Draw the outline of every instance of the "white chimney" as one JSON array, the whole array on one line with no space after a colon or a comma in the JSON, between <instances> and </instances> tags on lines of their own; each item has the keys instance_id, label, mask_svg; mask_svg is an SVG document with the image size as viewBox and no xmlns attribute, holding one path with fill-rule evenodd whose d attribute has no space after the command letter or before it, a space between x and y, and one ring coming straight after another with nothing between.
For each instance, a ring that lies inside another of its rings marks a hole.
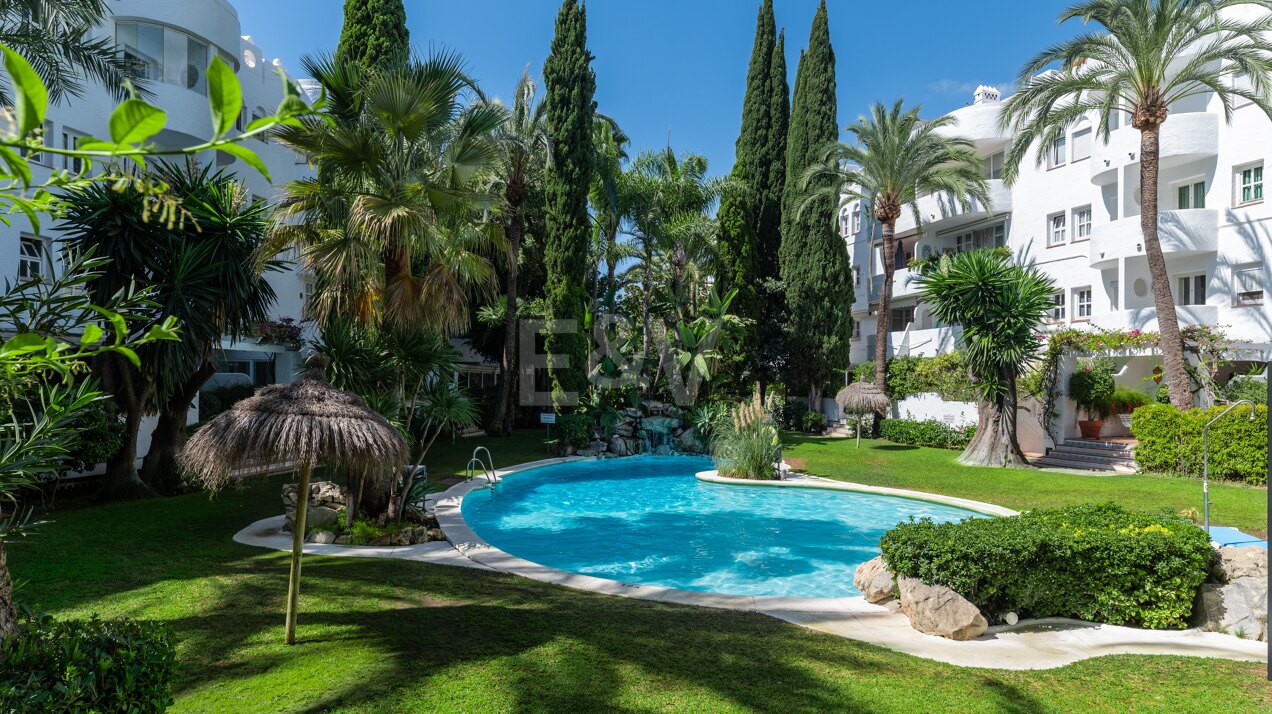
<instances>
[{"instance_id":1,"label":"white chimney","mask_svg":"<svg viewBox=\"0 0 1272 714\"><path fill-rule=\"evenodd\" d=\"M974 104L980 104L990 102L997 102L1000 98L1000 92L996 87L981 85L975 90L974 97Z\"/></svg>"}]
</instances>

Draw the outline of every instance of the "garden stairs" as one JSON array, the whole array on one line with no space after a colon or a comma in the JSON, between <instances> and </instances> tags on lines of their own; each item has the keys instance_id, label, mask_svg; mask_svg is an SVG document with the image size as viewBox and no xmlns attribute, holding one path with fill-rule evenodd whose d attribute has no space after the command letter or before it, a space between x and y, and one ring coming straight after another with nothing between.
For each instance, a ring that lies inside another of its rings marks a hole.
<instances>
[{"instance_id":1,"label":"garden stairs","mask_svg":"<svg viewBox=\"0 0 1272 714\"><path fill-rule=\"evenodd\" d=\"M1138 467L1134 459L1134 447L1130 444L1105 441L1078 439L1067 439L1060 445L1052 449L1044 456L1034 461L1034 465L1041 467L1075 469L1116 473L1137 473Z\"/></svg>"}]
</instances>

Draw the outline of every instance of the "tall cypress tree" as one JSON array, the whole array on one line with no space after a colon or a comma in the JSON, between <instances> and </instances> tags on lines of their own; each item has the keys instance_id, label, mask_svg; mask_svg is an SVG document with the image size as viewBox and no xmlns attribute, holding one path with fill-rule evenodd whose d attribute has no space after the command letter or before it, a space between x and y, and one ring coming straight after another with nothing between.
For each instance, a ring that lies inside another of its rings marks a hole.
<instances>
[{"instance_id":1,"label":"tall cypress tree","mask_svg":"<svg viewBox=\"0 0 1272 714\"><path fill-rule=\"evenodd\" d=\"M837 137L834 54L830 43L826 5L822 0L812 24L808 49L801 56L791 114L787 146L787 182L783 196L781 270L788 311L788 358L792 373L809 380L810 409L816 410L823 384L847 365L852 326L851 307L852 288L846 244L835 232L835 201L828 196L804 203L805 190L800 186L802 173Z\"/></svg>"},{"instance_id":2,"label":"tall cypress tree","mask_svg":"<svg viewBox=\"0 0 1272 714\"><path fill-rule=\"evenodd\" d=\"M718 284L723 291L738 289L733 312L756 322L749 334L742 337L742 347L731 370L738 376L766 381L768 358L764 348L768 307L763 285L765 280L778 277L777 247L780 243L781 196L785 173L785 151L788 99L783 37L777 34L772 0L764 0L758 11L754 43L748 70L741 131L736 143L736 159L731 175L735 185L722 199L718 215L720 228Z\"/></svg>"},{"instance_id":3,"label":"tall cypress tree","mask_svg":"<svg viewBox=\"0 0 1272 714\"><path fill-rule=\"evenodd\" d=\"M336 60L359 62L367 69L406 62L410 55L409 32L406 26L406 14L402 0L346 0L344 7L344 22L336 54Z\"/></svg>"},{"instance_id":4,"label":"tall cypress tree","mask_svg":"<svg viewBox=\"0 0 1272 714\"><path fill-rule=\"evenodd\" d=\"M588 297L586 287L590 230L588 212L588 191L591 182L595 76L589 64L593 58L586 46L586 13L578 0L565 0L557 16L551 52L544 65L546 125L553 149L553 161L546 174L545 187L547 211L544 255L548 307L551 320L578 320L578 331L568 334L549 334L546 340L546 349L550 356L568 356L569 365L552 371L553 403L558 406L567 405L566 392L581 394L587 386L587 339L581 330Z\"/></svg>"}]
</instances>

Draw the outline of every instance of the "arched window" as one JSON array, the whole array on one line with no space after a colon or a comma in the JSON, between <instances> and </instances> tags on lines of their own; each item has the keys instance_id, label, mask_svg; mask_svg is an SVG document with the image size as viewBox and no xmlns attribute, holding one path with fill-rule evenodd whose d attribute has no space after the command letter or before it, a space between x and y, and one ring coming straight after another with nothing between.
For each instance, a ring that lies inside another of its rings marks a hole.
<instances>
[{"instance_id":1,"label":"arched window","mask_svg":"<svg viewBox=\"0 0 1272 714\"><path fill-rule=\"evenodd\" d=\"M855 235L860 232L862 223L861 225L862 212L860 202L853 207L851 222L851 234Z\"/></svg>"}]
</instances>

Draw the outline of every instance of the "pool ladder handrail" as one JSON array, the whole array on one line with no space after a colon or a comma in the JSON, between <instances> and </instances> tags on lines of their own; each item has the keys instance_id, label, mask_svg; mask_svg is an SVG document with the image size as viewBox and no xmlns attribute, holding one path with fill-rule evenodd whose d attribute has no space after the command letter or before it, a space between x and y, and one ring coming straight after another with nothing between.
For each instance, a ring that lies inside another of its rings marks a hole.
<instances>
[{"instance_id":1,"label":"pool ladder handrail","mask_svg":"<svg viewBox=\"0 0 1272 714\"><path fill-rule=\"evenodd\" d=\"M491 488L498 481L493 464L493 457L486 446L478 446L474 450L465 470L466 480L482 476ZM485 451L486 459L484 462L479 454Z\"/></svg>"}]
</instances>

